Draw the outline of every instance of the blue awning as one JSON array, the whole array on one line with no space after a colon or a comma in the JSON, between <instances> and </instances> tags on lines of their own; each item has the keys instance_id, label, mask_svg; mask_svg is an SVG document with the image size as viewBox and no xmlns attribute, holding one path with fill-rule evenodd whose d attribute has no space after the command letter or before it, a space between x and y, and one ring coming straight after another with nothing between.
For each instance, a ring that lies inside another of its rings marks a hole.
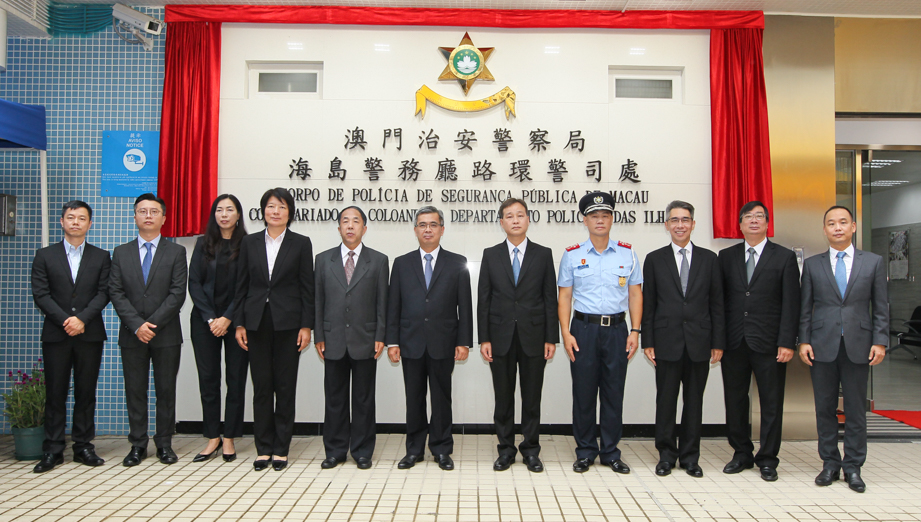
<instances>
[{"instance_id":1,"label":"blue awning","mask_svg":"<svg viewBox=\"0 0 921 522\"><path fill-rule=\"evenodd\" d=\"M0 148L31 148L43 150L47 150L46 117L44 106L25 105L0 99Z\"/></svg>"}]
</instances>

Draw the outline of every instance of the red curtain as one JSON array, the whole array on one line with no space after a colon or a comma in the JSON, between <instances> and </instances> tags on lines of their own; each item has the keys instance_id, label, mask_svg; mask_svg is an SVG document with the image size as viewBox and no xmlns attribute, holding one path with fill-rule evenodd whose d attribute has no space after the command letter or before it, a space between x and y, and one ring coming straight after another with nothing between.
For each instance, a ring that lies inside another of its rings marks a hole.
<instances>
[{"instance_id":1,"label":"red curtain","mask_svg":"<svg viewBox=\"0 0 921 522\"><path fill-rule=\"evenodd\" d=\"M584 28L671 29L755 28L763 28L763 13L759 11L640 11L562 10L528 10L403 8L330 6L202 5L166 5L166 23L200 21L211 21L241 23L334 24L410 26L444 26L522 28Z\"/></svg>"},{"instance_id":2,"label":"red curtain","mask_svg":"<svg viewBox=\"0 0 921 522\"><path fill-rule=\"evenodd\" d=\"M217 180L221 54L221 22L183 22L169 24L166 39L165 73L162 104L158 189L158 195L167 202L168 213L163 234L169 237L192 236L203 232L213 199L217 196Z\"/></svg>"},{"instance_id":3,"label":"red curtain","mask_svg":"<svg viewBox=\"0 0 921 522\"><path fill-rule=\"evenodd\" d=\"M713 231L716 238L741 238L738 219L738 209L748 201L759 200L765 204L770 213L773 209L767 106L763 68L762 41L763 29L711 29L710 58L711 98L712 170ZM773 222L769 222L769 235L773 237Z\"/></svg>"}]
</instances>

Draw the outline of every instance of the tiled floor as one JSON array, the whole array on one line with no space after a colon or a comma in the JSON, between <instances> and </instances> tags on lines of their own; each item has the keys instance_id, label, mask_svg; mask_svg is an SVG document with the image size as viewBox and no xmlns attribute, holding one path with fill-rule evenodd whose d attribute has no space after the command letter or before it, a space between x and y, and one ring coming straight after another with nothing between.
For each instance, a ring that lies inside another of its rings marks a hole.
<instances>
[{"instance_id":1,"label":"tiled floor","mask_svg":"<svg viewBox=\"0 0 921 522\"><path fill-rule=\"evenodd\" d=\"M0 437L0 520L263 520L444 521L538 521L627 520L631 521L744 520L822 521L827 520L921 520L921 443L871 443L863 476L869 487L864 495L851 492L842 481L821 489L812 483L820 468L813 441L784 443L779 481L766 484L754 470L727 476L719 471L732 454L724 440L703 441L703 479L694 479L679 471L661 479L652 472L657 459L653 443L647 440L623 441L624 460L634 468L630 475L618 475L598 464L585 474L572 473L573 445L571 437L545 437L542 441L546 472L532 475L519 461L509 471L497 473L491 469L495 448L494 436L456 436L455 471L444 472L430 459L405 472L394 466L403 453L403 437L398 435L379 436L374 468L360 472L352 461L333 470L320 470L324 447L319 437L296 438L291 451L292 462L284 472L254 472L250 461L256 456L250 437L237 444L240 459L230 464L217 459L194 465L190 458L203 447L203 439L191 436L175 437L174 444L180 463L166 467L150 457L134 469L119 464L128 447L122 436L97 438L97 451L109 461L100 469L73 464L68 450L65 464L41 476L30 472L34 462L13 461L11 437Z\"/></svg>"}]
</instances>

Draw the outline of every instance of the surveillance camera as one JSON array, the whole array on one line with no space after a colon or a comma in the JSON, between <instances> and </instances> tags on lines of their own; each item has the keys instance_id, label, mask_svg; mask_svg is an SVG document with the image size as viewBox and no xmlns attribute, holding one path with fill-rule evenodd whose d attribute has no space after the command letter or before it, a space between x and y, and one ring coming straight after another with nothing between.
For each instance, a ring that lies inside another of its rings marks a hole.
<instances>
[{"instance_id":1,"label":"surveillance camera","mask_svg":"<svg viewBox=\"0 0 921 522\"><path fill-rule=\"evenodd\" d=\"M116 3L113 6L112 14L115 19L127 25L127 28L139 30L152 35L157 35L161 34L163 24L164 23L152 17L121 4Z\"/></svg>"}]
</instances>

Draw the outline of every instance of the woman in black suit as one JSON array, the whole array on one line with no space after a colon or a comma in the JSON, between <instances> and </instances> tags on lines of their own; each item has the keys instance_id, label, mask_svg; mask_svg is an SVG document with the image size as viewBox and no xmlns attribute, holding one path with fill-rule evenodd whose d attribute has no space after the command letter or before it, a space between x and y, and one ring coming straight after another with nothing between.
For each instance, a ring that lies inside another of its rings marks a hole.
<instances>
[{"instance_id":1,"label":"woman in black suit","mask_svg":"<svg viewBox=\"0 0 921 522\"><path fill-rule=\"evenodd\" d=\"M242 218L242 206L235 196L225 193L214 200L204 235L198 239L193 251L189 272L189 291L194 307L190 318L191 336L198 373L203 415L203 435L209 439L206 449L193 458L193 462L201 462L216 457L218 449L222 449L223 459L228 462L236 458L234 439L242 436L246 380L249 361L248 353L235 342L232 323L236 282L236 267L242 240L246 234ZM224 419L224 440L220 438L221 404L221 347L223 343L227 388Z\"/></svg>"},{"instance_id":2,"label":"woman in black suit","mask_svg":"<svg viewBox=\"0 0 921 522\"><path fill-rule=\"evenodd\" d=\"M236 338L240 346L249 351L254 394L254 437L258 455L253 466L258 471L265 470L271 461L274 470L279 471L286 468L295 415L295 395L299 355L309 344L314 321L314 281L311 239L289 230L295 210L293 197L285 188L275 188L266 192L261 199L261 209L266 228L264 232L246 236L241 246L235 303Z\"/></svg>"}]
</instances>

